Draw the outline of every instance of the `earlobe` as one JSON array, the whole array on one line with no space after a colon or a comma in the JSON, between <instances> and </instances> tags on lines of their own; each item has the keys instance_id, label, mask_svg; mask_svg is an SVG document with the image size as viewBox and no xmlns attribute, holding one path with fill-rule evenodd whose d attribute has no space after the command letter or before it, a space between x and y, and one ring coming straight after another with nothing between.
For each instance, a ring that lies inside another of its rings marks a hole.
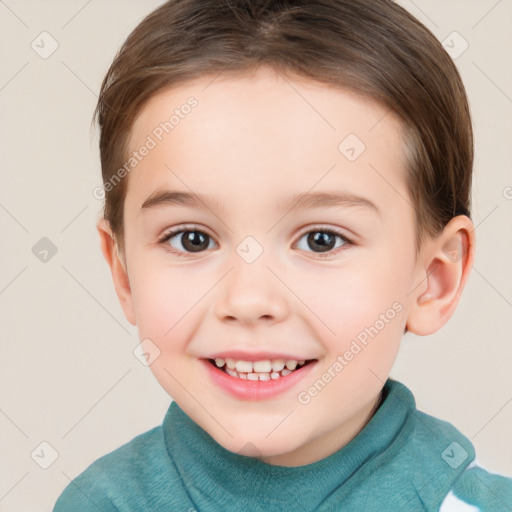
<instances>
[{"instance_id":1,"label":"earlobe","mask_svg":"<svg viewBox=\"0 0 512 512\"><path fill-rule=\"evenodd\" d=\"M119 250L118 245L115 241L109 222L106 219L102 218L97 221L97 228L100 238L100 242L102 253L110 268L115 290L126 318L132 325L136 325L135 315L131 290L126 264Z\"/></svg>"},{"instance_id":2,"label":"earlobe","mask_svg":"<svg viewBox=\"0 0 512 512\"><path fill-rule=\"evenodd\" d=\"M423 286L418 286L418 290L413 297L407 322L407 330L418 335L427 335L436 332L449 320L455 310L468 277L473 263L475 248L475 240L473 224L469 218L461 215L454 218L448 223L441 234L435 239L430 241L425 249L425 256L422 269L424 282Z\"/></svg>"}]
</instances>

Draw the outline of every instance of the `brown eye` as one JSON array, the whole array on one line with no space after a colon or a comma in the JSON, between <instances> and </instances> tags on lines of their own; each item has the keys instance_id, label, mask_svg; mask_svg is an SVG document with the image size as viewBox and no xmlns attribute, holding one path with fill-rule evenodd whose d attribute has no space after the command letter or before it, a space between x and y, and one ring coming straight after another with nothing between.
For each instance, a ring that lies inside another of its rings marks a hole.
<instances>
[{"instance_id":1,"label":"brown eye","mask_svg":"<svg viewBox=\"0 0 512 512\"><path fill-rule=\"evenodd\" d=\"M304 233L299 241L299 248L308 252L313 252L317 254L328 253L332 252L335 249L351 244L350 240L340 233L331 229L318 228ZM304 239L307 241L300 248L300 241ZM340 242L336 243L338 239Z\"/></svg>"},{"instance_id":2,"label":"brown eye","mask_svg":"<svg viewBox=\"0 0 512 512\"><path fill-rule=\"evenodd\" d=\"M167 246L169 246L173 249L165 249L174 253L196 253L204 251L210 248L211 237L207 234L198 230L186 230L182 229L167 233L160 242Z\"/></svg>"},{"instance_id":3,"label":"brown eye","mask_svg":"<svg viewBox=\"0 0 512 512\"><path fill-rule=\"evenodd\" d=\"M307 242L309 247L316 247L320 249L319 253L320 252L325 252L333 249L336 243L335 236L329 233L323 232L314 232L309 234L308 233Z\"/></svg>"}]
</instances>

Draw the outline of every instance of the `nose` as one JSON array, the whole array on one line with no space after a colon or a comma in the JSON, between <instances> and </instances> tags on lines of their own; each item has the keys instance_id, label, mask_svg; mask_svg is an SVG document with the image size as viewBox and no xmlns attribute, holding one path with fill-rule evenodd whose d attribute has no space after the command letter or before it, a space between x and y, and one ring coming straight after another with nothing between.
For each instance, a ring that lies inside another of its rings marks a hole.
<instances>
[{"instance_id":1,"label":"nose","mask_svg":"<svg viewBox=\"0 0 512 512\"><path fill-rule=\"evenodd\" d=\"M235 261L232 269L219 284L221 291L215 308L217 317L223 322L250 325L261 323L276 323L284 321L289 313L289 307L286 287L276 276L275 269L270 270L262 257L250 264L242 260Z\"/></svg>"}]
</instances>

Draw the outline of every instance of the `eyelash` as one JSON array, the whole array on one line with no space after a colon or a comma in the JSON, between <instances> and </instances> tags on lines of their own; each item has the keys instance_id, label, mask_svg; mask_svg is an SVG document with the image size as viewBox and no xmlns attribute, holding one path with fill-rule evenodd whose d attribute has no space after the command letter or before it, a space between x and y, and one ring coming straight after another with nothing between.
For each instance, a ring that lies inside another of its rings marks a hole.
<instances>
[{"instance_id":1,"label":"eyelash","mask_svg":"<svg viewBox=\"0 0 512 512\"><path fill-rule=\"evenodd\" d=\"M322 259L336 254L345 247L351 246L355 245L354 242L345 235L338 231L332 228L325 228L320 226L316 226L301 233L299 237L299 241L305 235L310 233L319 232L325 233L334 236L338 237L344 242L342 246L324 253L314 253L318 258ZM183 226L164 233L158 241L158 245L164 245L164 250L169 253L182 257L187 257L188 254L194 254L182 251L178 251L170 247L165 243L178 234L189 231L202 233L211 239L214 239L209 234L193 225L188 226Z\"/></svg>"}]
</instances>

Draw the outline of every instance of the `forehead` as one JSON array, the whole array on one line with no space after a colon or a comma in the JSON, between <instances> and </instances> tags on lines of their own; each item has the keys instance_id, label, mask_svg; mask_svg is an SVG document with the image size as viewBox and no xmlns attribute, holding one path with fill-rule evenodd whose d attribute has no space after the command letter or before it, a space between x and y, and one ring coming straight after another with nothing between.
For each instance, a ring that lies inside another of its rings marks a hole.
<instances>
[{"instance_id":1,"label":"forehead","mask_svg":"<svg viewBox=\"0 0 512 512\"><path fill-rule=\"evenodd\" d=\"M284 198L316 188L329 189L344 187L355 193L366 193L382 203L397 200L397 194L407 194L402 127L398 118L385 107L371 99L349 91L302 78L292 78L264 68L250 74L209 76L159 92L146 103L133 125L129 146L131 154L151 141L152 148L129 176L129 193L136 196L139 207L149 194L162 187L196 190L221 198L238 190L245 193L245 202L256 201L258 194L280 193Z\"/></svg>"},{"instance_id":2,"label":"forehead","mask_svg":"<svg viewBox=\"0 0 512 512\"><path fill-rule=\"evenodd\" d=\"M395 114L374 99L347 89L314 81L306 77L285 75L264 66L246 74L222 72L216 75L208 75L183 84L161 90L150 98L139 112L131 130L130 146L136 145L137 141L174 116L172 131L184 132L187 125L204 123L203 129L214 127L213 133L219 133L218 129L227 122L232 126L237 121L237 128L248 130L251 126L255 129L257 120L264 121L267 136L275 129L289 130L293 126L297 130L311 127L303 133L310 135L313 131L322 133L337 132L338 137L348 130L359 133L362 139L370 139L372 130L383 123L385 132L401 130L401 123ZM178 122L188 116L186 104L193 96L200 108L194 108L194 115L188 123ZM302 121L297 124L298 117Z\"/></svg>"}]
</instances>

